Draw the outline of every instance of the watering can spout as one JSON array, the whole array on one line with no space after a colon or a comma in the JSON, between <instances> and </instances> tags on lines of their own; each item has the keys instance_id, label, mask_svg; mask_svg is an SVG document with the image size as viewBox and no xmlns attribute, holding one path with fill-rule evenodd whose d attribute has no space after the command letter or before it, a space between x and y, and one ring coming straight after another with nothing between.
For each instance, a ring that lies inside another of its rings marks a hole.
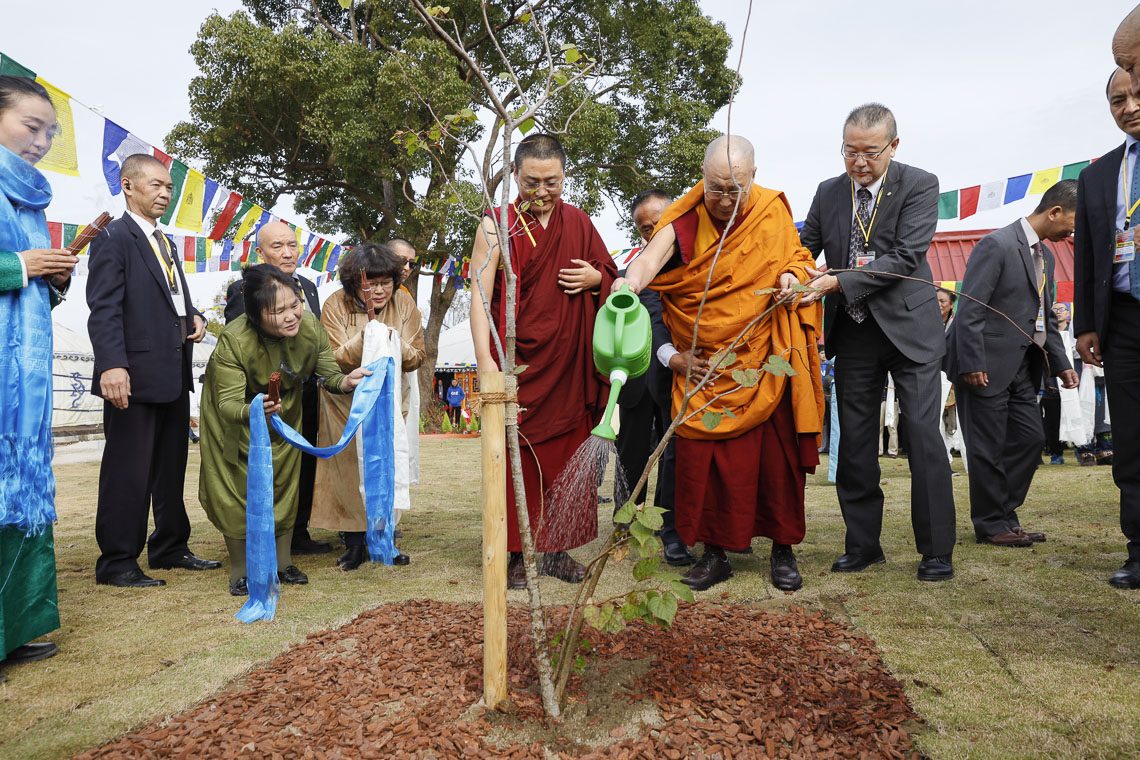
<instances>
[{"instance_id":1,"label":"watering can spout","mask_svg":"<svg viewBox=\"0 0 1140 760\"><path fill-rule=\"evenodd\" d=\"M624 370L616 369L611 372L609 377L611 385L605 411L599 424L592 430L590 434L612 441L616 441L616 433L612 425L612 421L619 395L622 387L628 379L628 375Z\"/></svg>"}]
</instances>

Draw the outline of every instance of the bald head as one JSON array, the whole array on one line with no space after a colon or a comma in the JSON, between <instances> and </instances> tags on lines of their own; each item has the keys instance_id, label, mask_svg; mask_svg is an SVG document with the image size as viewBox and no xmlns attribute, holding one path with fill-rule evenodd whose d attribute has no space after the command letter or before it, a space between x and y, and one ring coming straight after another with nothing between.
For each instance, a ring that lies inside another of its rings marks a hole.
<instances>
[{"instance_id":1,"label":"bald head","mask_svg":"<svg viewBox=\"0 0 1140 760\"><path fill-rule=\"evenodd\" d=\"M1113 37L1111 48L1115 61L1130 76L1130 86L1134 94L1140 95L1140 5L1138 5L1120 23Z\"/></svg>"},{"instance_id":2,"label":"bald head","mask_svg":"<svg viewBox=\"0 0 1140 760\"><path fill-rule=\"evenodd\" d=\"M733 217L734 211L738 214L746 200L756 171L753 145L747 139L734 135L726 135L714 139L707 148L702 168L705 208L714 219L725 223Z\"/></svg>"},{"instance_id":3,"label":"bald head","mask_svg":"<svg viewBox=\"0 0 1140 760\"><path fill-rule=\"evenodd\" d=\"M404 266L402 271L401 282L406 281L412 273L417 255L414 245L408 240L402 237L394 236L387 244L390 251L404 261Z\"/></svg>"},{"instance_id":4,"label":"bald head","mask_svg":"<svg viewBox=\"0 0 1140 760\"><path fill-rule=\"evenodd\" d=\"M278 268L289 275L293 275L297 269L298 261L298 246L296 232L285 222L277 220L268 222L260 228L257 237L257 251L261 260Z\"/></svg>"}]
</instances>

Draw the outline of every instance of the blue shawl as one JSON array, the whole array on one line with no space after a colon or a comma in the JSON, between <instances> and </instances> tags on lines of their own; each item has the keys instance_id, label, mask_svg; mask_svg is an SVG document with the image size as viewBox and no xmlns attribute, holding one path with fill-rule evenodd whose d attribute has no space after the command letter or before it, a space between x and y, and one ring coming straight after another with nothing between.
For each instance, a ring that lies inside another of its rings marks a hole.
<instances>
[{"instance_id":1,"label":"blue shawl","mask_svg":"<svg viewBox=\"0 0 1140 760\"><path fill-rule=\"evenodd\" d=\"M41 278L35 278L26 287L0 293L0 527L12 527L36 536L55 520L55 483L52 471L52 326L49 287ZM16 253L31 249L51 247L44 212L53 196L47 179L32 165L0 145L0 253Z\"/></svg>"},{"instance_id":2,"label":"blue shawl","mask_svg":"<svg viewBox=\"0 0 1140 760\"><path fill-rule=\"evenodd\" d=\"M395 492L395 468L393 434L395 408L393 384L401 380L392 357L382 356L367 366L373 372L355 389L349 415L340 440L328 447L316 448L275 414L271 419L272 428L292 446L312 455L326 459L342 451L359 431L363 464L362 481L364 485L367 526L366 536L372 560L391 565L396 555L392 514ZM274 527L274 482L272 452L267 424L262 410L263 394L259 394L250 404L250 440L247 464L246 541L248 600L234 617L245 623L274 619L279 593Z\"/></svg>"}]
</instances>

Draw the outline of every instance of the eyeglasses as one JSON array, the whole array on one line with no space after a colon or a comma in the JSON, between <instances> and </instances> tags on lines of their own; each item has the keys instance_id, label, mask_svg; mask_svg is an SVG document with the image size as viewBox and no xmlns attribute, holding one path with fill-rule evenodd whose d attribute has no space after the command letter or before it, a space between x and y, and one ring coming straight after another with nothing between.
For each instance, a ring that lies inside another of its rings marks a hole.
<instances>
[{"instance_id":1,"label":"eyeglasses","mask_svg":"<svg viewBox=\"0 0 1140 760\"><path fill-rule=\"evenodd\" d=\"M841 155L847 160L852 161L856 161L861 158L869 162L881 157L891 146L890 142L884 147L876 152L857 152L848 150L841 146Z\"/></svg>"},{"instance_id":2,"label":"eyeglasses","mask_svg":"<svg viewBox=\"0 0 1140 760\"><path fill-rule=\"evenodd\" d=\"M394 281L389 279L381 281L378 285L367 281L363 282L359 288L362 293L371 293L377 290L392 290L394 287Z\"/></svg>"},{"instance_id":3,"label":"eyeglasses","mask_svg":"<svg viewBox=\"0 0 1140 760\"><path fill-rule=\"evenodd\" d=\"M551 191L559 189L564 184L564 178L559 178L555 179L550 179L542 181L519 180L519 184L522 189L529 192L534 192L540 188L544 188Z\"/></svg>"},{"instance_id":4,"label":"eyeglasses","mask_svg":"<svg viewBox=\"0 0 1140 760\"><path fill-rule=\"evenodd\" d=\"M727 199L735 201L748 192L752 181L750 181L740 189L724 190L717 188L711 188L706 186L704 190L704 195L711 200L716 200Z\"/></svg>"}]
</instances>

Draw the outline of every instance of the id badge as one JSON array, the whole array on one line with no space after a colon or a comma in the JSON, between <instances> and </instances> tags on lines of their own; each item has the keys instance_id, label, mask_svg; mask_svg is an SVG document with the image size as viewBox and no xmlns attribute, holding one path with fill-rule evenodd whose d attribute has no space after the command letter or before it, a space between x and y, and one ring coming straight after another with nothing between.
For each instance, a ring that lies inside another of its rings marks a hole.
<instances>
[{"instance_id":1,"label":"id badge","mask_svg":"<svg viewBox=\"0 0 1140 760\"><path fill-rule=\"evenodd\" d=\"M877 258L874 251L865 251L865 252L856 256L856 268L862 268Z\"/></svg>"},{"instance_id":2,"label":"id badge","mask_svg":"<svg viewBox=\"0 0 1140 760\"><path fill-rule=\"evenodd\" d=\"M1040 333L1045 332L1045 318L1043 306L1040 306L1035 321L1035 332Z\"/></svg>"},{"instance_id":3,"label":"id badge","mask_svg":"<svg viewBox=\"0 0 1140 760\"><path fill-rule=\"evenodd\" d=\"M1135 257L1134 229L1116 230L1113 263L1118 264L1132 262Z\"/></svg>"}]
</instances>

